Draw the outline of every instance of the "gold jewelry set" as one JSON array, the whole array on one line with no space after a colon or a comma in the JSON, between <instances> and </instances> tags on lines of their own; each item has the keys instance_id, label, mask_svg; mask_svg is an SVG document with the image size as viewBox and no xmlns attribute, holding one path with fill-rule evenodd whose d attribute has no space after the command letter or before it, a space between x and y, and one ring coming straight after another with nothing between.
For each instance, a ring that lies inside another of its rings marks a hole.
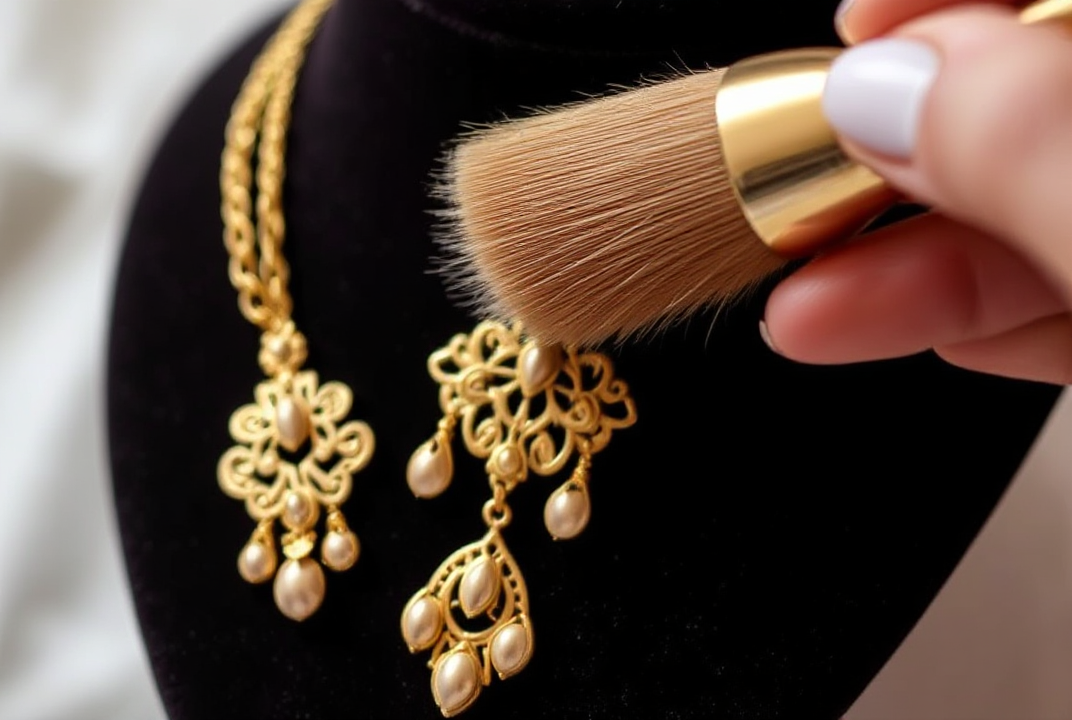
<instances>
[{"instance_id":1,"label":"gold jewelry set","mask_svg":"<svg viewBox=\"0 0 1072 720\"><path fill-rule=\"evenodd\" d=\"M262 331L259 363L267 377L254 388L254 401L234 411L228 427L235 443L218 461L218 481L225 494L243 501L256 526L238 558L238 573L250 583L273 583L275 603L284 615L300 622L314 613L324 600L326 581L322 565L341 573L358 560L361 545L340 509L350 495L353 475L370 463L375 435L366 423L348 419L353 399L351 390L340 382L321 382L315 370L303 369L308 342L292 321L287 264L282 254L285 224L282 208L282 184L291 99L307 45L332 0L304 0L285 20L253 65L231 112L221 170L222 214L231 281L238 291L240 312ZM429 652L432 694L443 715L450 718L471 706L495 673L502 680L522 671L532 655L534 638L526 582L502 535L512 516L507 497L531 475L554 476L573 462L572 474L547 499L544 525L555 539L572 539L584 529L590 516L589 475L593 456L607 445L614 430L633 425L637 414L626 383L616 378L607 356L566 347L540 345L519 328L485 320L469 334L459 334L430 356L427 369L439 386L439 404L443 415L433 436L414 452L404 473L410 490L419 498L436 497L450 485L454 469L451 441L459 431L466 452L484 461L491 498L483 505L484 536L450 554L401 610L401 638L412 653ZM323 535L318 544L317 526L323 516ZM276 522L282 525L277 549Z\"/></svg>"}]
</instances>

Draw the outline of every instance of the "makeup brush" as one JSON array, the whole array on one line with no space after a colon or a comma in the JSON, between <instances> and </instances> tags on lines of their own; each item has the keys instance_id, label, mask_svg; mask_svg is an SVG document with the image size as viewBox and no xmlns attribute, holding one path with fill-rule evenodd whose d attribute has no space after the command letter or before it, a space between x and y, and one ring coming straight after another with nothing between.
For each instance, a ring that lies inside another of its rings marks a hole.
<instances>
[{"instance_id":1,"label":"makeup brush","mask_svg":"<svg viewBox=\"0 0 1072 720\"><path fill-rule=\"evenodd\" d=\"M463 137L448 155L440 192L447 205L442 242L446 256L441 267L453 289L480 315L520 321L527 332L543 341L590 345L653 333L702 309L721 306L741 298L793 259L806 257L854 235L897 201L898 195L876 174L847 158L822 113L821 98L828 70L841 48L810 48L756 56L724 68L691 73L479 129ZM1021 11L1022 22L1072 21L1072 0L1042 0Z\"/></svg>"}]
</instances>

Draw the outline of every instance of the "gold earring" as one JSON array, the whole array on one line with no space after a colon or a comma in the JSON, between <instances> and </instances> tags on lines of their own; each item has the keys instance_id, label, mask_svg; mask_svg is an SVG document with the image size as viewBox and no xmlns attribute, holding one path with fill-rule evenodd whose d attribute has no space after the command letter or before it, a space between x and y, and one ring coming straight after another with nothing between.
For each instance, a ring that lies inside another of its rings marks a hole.
<instances>
[{"instance_id":1,"label":"gold earring","mask_svg":"<svg viewBox=\"0 0 1072 720\"><path fill-rule=\"evenodd\" d=\"M534 639L525 580L500 531L512 520L506 497L532 473L546 477L561 471L576 453L578 459L570 477L548 497L543 515L547 529L555 539L573 539L587 526L591 508L588 488L591 457L606 446L614 430L631 426L636 420L635 405L625 381L615 378L610 360L602 354L540 344L524 336L519 325L510 327L490 321L479 324L470 335L460 334L430 356L427 368L439 386L439 404L444 414L433 437L414 452L407 466L407 483L416 496L427 499L441 494L451 482L454 466L450 443L460 425L464 447L474 456L484 461L492 496L482 508L487 531L482 538L453 552L436 570L426 586L413 595L402 612L401 631L410 652L430 651L431 685L434 698L443 715L450 718L471 706L494 672L503 680L523 670L532 655Z\"/></svg>"},{"instance_id":2,"label":"gold earring","mask_svg":"<svg viewBox=\"0 0 1072 720\"><path fill-rule=\"evenodd\" d=\"M285 226L281 201L286 137L294 88L306 47L332 0L306 0L290 14L255 62L234 105L227 129L220 177L225 244L229 254L229 276L238 291L240 312L262 331L259 363L268 378L255 386L255 402L236 409L229 422L230 433L236 444L225 452L218 463L218 481L225 494L244 501L247 512L257 524L238 559L239 574L250 583L264 583L274 577L274 600L284 615L300 622L319 609L325 594L325 573L311 555L316 546L318 518L324 514L326 534L320 544L320 561L334 571L344 571L356 562L360 547L340 508L350 495L353 474L367 465L374 449L373 433L365 423L353 420L340 425L351 409L352 391L340 382L319 383L317 372L302 368L307 356L307 339L297 330L291 316L292 300L287 290L288 268L281 251ZM275 521L282 523L281 550L287 559L279 566L275 540ZM256 226L250 214L254 196L256 200Z\"/></svg>"}]
</instances>

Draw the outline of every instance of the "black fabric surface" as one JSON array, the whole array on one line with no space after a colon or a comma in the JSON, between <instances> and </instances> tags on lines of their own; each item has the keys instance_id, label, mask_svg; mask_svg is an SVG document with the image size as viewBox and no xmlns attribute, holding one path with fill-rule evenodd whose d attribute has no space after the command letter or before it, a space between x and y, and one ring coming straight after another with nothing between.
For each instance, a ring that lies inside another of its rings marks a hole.
<instances>
[{"instance_id":1,"label":"black fabric surface","mask_svg":"<svg viewBox=\"0 0 1072 720\"><path fill-rule=\"evenodd\" d=\"M295 319L311 343L308 367L354 388L354 417L367 421L376 433L377 450L344 509L364 548L357 567L341 575L329 573L326 602L316 616L299 625L279 615L267 586L250 586L237 577L235 558L254 527L241 505L217 488L216 461L231 443L226 420L260 381L257 331L239 315L221 237L217 172L227 111L268 30L259 31L205 81L164 138L136 202L118 275L109 353L109 431L116 504L137 612L164 704L172 720L231 718L436 718L425 654L409 655L398 630L401 608L448 553L484 534L479 511L488 491L480 463L459 452L456 484L437 501L415 501L403 480L408 454L433 432L439 413L426 355L475 322L452 305L434 268L428 179L443 148L465 122L487 121L679 67L721 66L768 49L837 43L830 25L835 3L617 0L500 3L489 0L339 0L313 43L295 100L285 195ZM658 339L615 352L616 369L634 390L640 422L618 434L593 465L591 525L578 540L555 543L542 527L542 503L560 480L534 478L511 497L515 518L505 537L528 581L536 640L534 659L519 676L486 688L466 718L838 718L883 665L944 582L1011 479L1058 395L1055 388L985 377L949 368L930 355L853 367L804 367L777 358L762 345L756 330L764 292L716 320L704 316Z\"/></svg>"}]
</instances>

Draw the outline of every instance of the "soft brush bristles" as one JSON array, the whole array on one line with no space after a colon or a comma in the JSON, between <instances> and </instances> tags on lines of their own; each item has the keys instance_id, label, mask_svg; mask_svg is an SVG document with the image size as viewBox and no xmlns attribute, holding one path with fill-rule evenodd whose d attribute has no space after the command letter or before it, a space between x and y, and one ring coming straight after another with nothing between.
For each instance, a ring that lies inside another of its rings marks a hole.
<instances>
[{"instance_id":1,"label":"soft brush bristles","mask_svg":"<svg viewBox=\"0 0 1072 720\"><path fill-rule=\"evenodd\" d=\"M443 191L449 201L446 273L482 314L521 320L527 332L544 341L590 345L659 330L702 309L732 300L786 263L761 244L742 215L723 167L714 109L722 70L710 70L575 104L475 132L457 146L449 158Z\"/></svg>"}]
</instances>

